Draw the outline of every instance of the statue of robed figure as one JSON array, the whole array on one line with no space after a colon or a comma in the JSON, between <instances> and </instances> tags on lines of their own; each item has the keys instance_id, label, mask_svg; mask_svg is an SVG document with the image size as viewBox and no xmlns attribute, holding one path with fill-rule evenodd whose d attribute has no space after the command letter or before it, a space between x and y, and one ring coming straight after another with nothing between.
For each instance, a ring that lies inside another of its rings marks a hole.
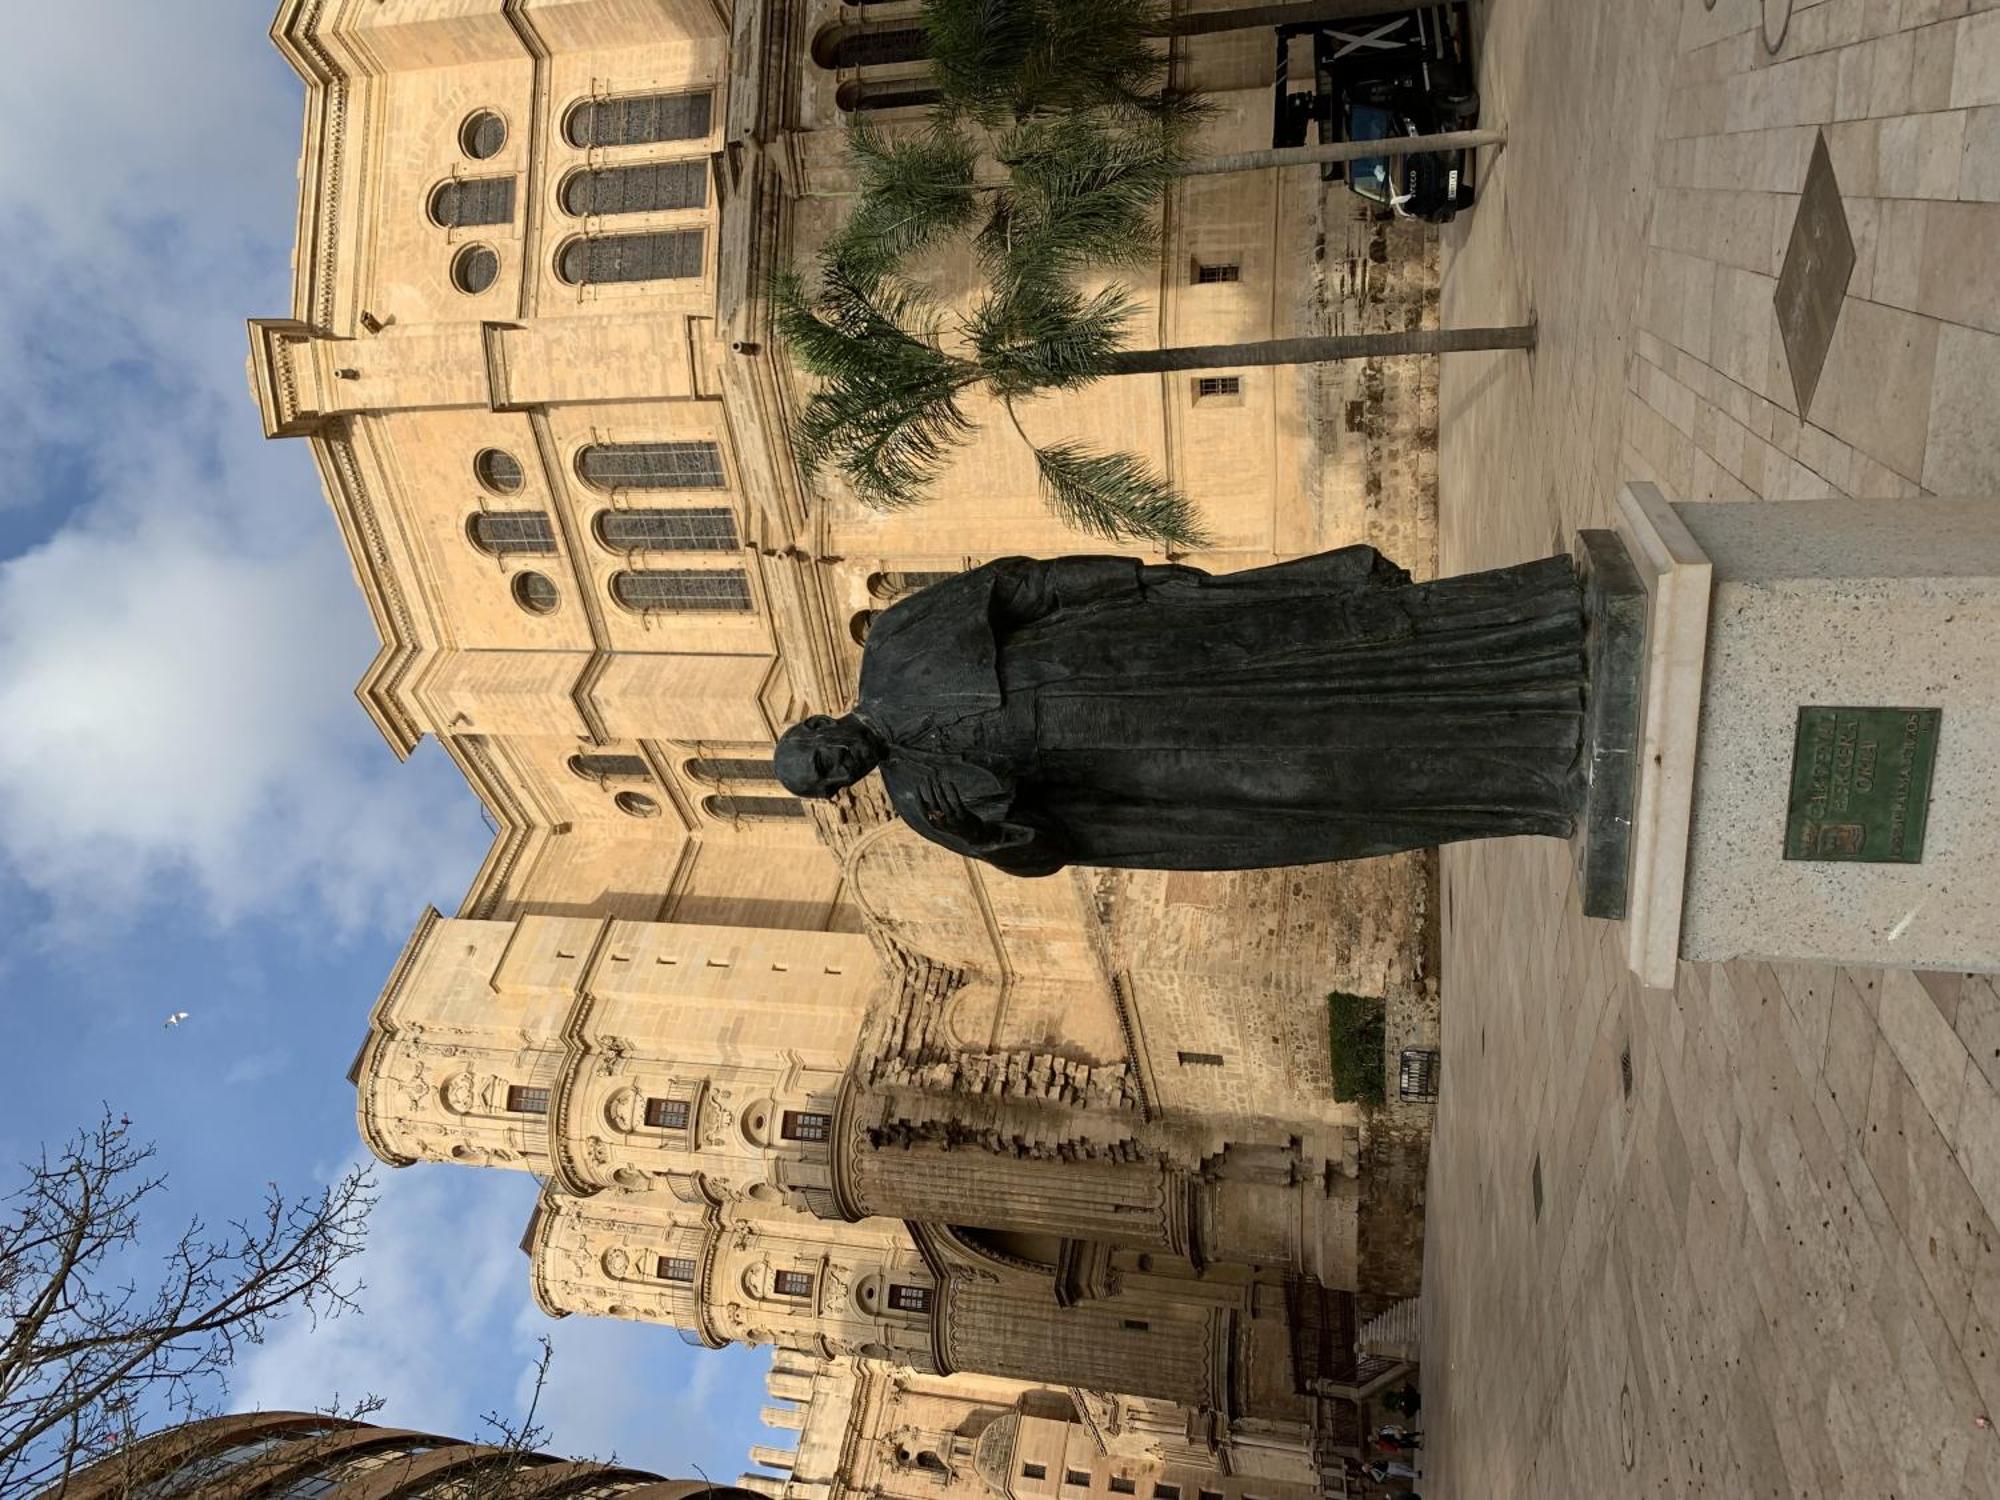
<instances>
[{"instance_id":1,"label":"statue of robed figure","mask_svg":"<svg viewBox=\"0 0 2000 1500\"><path fill-rule=\"evenodd\" d=\"M775 756L776 775L797 796L829 797L879 767L896 812L926 838L1020 876L1050 875L1068 865L1219 870L1347 860L1458 840L1517 834L1569 835L1579 803L1584 668L1582 606L1568 557L1422 584L1365 545L1230 574L1109 556L998 559L902 599L879 615L865 643L857 708L842 717L812 716L783 735Z\"/></svg>"}]
</instances>

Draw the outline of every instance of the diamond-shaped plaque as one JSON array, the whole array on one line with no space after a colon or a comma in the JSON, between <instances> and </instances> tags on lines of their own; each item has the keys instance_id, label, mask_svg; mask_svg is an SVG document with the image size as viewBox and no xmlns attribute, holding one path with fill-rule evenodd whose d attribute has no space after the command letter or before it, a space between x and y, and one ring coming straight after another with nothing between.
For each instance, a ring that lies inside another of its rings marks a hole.
<instances>
[{"instance_id":1,"label":"diamond-shaped plaque","mask_svg":"<svg viewBox=\"0 0 2000 1500\"><path fill-rule=\"evenodd\" d=\"M1816 139L1778 284L1775 301L1777 317L1801 417L1807 416L1857 256L1824 136L1821 132Z\"/></svg>"}]
</instances>

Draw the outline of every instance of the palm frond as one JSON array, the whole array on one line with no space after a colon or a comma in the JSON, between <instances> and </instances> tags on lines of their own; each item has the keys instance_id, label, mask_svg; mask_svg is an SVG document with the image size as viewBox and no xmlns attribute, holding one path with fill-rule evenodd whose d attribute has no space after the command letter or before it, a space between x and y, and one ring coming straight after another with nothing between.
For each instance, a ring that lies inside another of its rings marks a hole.
<instances>
[{"instance_id":1,"label":"palm frond","mask_svg":"<svg viewBox=\"0 0 2000 1500\"><path fill-rule=\"evenodd\" d=\"M949 108L994 126L1035 116L1109 107L1142 115L1171 112L1178 106L1161 88L1167 59L1147 30L1165 10L1158 0L927 0L921 18L932 45L933 75Z\"/></svg>"},{"instance_id":2,"label":"palm frond","mask_svg":"<svg viewBox=\"0 0 2000 1500\"><path fill-rule=\"evenodd\" d=\"M1182 143L1173 131L1157 127L1118 129L1101 117L1076 115L1029 122L1007 133L997 148L1009 178L976 242L990 275L1003 291L1024 283L1064 281L1093 265L1130 263L1150 257L1158 249L1158 208L1183 154Z\"/></svg>"},{"instance_id":3,"label":"palm frond","mask_svg":"<svg viewBox=\"0 0 2000 1500\"><path fill-rule=\"evenodd\" d=\"M1094 451L1072 442L1034 448L1044 496L1069 525L1111 541L1151 540L1186 547L1200 547L1206 540L1195 506L1133 454Z\"/></svg>"},{"instance_id":4,"label":"palm frond","mask_svg":"<svg viewBox=\"0 0 2000 1500\"><path fill-rule=\"evenodd\" d=\"M887 280L873 282L827 267L821 290L815 295L796 272L784 271L772 278L773 321L780 339L819 384L804 404L792 444L801 469L810 476L831 465L844 475L862 501L883 510L921 504L938 471L974 429L958 401L962 392L980 381L978 366L947 354L939 345L939 318L922 292Z\"/></svg>"},{"instance_id":5,"label":"palm frond","mask_svg":"<svg viewBox=\"0 0 2000 1500\"><path fill-rule=\"evenodd\" d=\"M859 184L858 206L825 252L850 275L863 278L890 274L908 257L969 226L979 210L973 186L978 154L969 140L943 123L926 134L889 141L866 124L855 124L847 135L848 155Z\"/></svg>"},{"instance_id":6,"label":"palm frond","mask_svg":"<svg viewBox=\"0 0 2000 1500\"><path fill-rule=\"evenodd\" d=\"M1002 398L1029 396L1046 389L1076 389L1107 374L1109 358L1124 346L1127 325L1136 308L1130 296L1120 288L1107 288L1088 298L1067 284L1037 281L986 297L966 320L965 331L990 386Z\"/></svg>"}]
</instances>

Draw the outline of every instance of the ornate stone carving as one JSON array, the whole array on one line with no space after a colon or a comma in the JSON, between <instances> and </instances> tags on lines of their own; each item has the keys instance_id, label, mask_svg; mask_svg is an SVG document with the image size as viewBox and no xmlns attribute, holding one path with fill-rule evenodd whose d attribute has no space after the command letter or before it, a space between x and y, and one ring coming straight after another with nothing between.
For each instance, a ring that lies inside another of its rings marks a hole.
<instances>
[{"instance_id":1,"label":"ornate stone carving","mask_svg":"<svg viewBox=\"0 0 2000 1500\"><path fill-rule=\"evenodd\" d=\"M611 1127L621 1132L631 1132L641 1117L643 1095L636 1085L615 1093L606 1101L605 1112L607 1120Z\"/></svg>"},{"instance_id":2,"label":"ornate stone carving","mask_svg":"<svg viewBox=\"0 0 2000 1500\"><path fill-rule=\"evenodd\" d=\"M478 1102L475 1076L469 1069L455 1074L445 1082L443 1090L443 1101L447 1109L455 1114L463 1115L471 1112Z\"/></svg>"},{"instance_id":3,"label":"ornate stone carving","mask_svg":"<svg viewBox=\"0 0 2000 1500\"><path fill-rule=\"evenodd\" d=\"M625 1279L630 1267L630 1258L625 1250L615 1247L606 1251L601 1259L606 1275L615 1280Z\"/></svg>"}]
</instances>

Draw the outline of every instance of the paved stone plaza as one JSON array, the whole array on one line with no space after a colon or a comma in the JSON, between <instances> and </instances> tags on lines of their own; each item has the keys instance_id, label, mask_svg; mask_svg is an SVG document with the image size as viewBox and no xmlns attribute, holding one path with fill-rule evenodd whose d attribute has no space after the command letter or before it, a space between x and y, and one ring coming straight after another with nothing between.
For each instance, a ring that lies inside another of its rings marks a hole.
<instances>
[{"instance_id":1,"label":"paved stone plaza","mask_svg":"<svg viewBox=\"0 0 2000 1500\"><path fill-rule=\"evenodd\" d=\"M1978 1422L2000 1409L2000 996L1989 979L1752 963L1683 967L1675 993L1640 991L1622 971L1614 928L1578 917L1567 851L1547 843L1448 848L1443 855L1444 1083L1430 1177L1424 1310L1427 1497L1647 1495L1976 1497L2000 1493L2000 1432ZM1536 354L1452 356L1441 377L1441 571L1447 574L1566 549L1575 527L1605 524L1620 481L1651 478L1674 499L1786 499L1845 494L1891 504L1921 491L2000 500L2000 12L1995 0L1799 0L1777 57L1767 57L1757 29L1784 23L1785 0L1495 0L1482 6L1482 89L1490 119L1511 131L1476 211L1445 231L1444 322L1461 325L1540 317ZM1805 422L1801 421L1773 300L1812 150L1824 129L1857 259Z\"/></svg>"}]
</instances>

